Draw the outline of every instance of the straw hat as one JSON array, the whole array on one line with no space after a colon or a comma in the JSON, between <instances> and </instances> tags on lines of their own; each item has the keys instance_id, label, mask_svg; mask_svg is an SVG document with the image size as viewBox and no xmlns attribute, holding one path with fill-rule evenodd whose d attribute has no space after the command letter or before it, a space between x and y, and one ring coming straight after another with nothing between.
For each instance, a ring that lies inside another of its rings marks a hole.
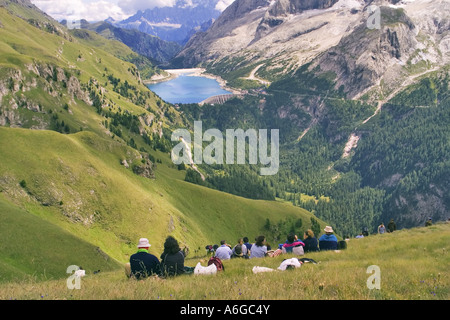
<instances>
[{"instance_id":1,"label":"straw hat","mask_svg":"<svg viewBox=\"0 0 450 320\"><path fill-rule=\"evenodd\" d=\"M141 238L139 241L138 246L136 247L141 248L147 248L151 246L149 243L149 240L146 238Z\"/></svg>"},{"instance_id":2,"label":"straw hat","mask_svg":"<svg viewBox=\"0 0 450 320\"><path fill-rule=\"evenodd\" d=\"M334 232L331 226L326 226L324 230L326 233L333 233Z\"/></svg>"}]
</instances>

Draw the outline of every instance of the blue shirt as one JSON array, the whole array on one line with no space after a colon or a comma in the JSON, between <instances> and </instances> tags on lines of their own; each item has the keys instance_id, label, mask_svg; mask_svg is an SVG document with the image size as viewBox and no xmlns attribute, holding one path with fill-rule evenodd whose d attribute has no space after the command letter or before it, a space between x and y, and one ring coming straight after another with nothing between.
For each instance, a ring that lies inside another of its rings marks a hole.
<instances>
[{"instance_id":1,"label":"blue shirt","mask_svg":"<svg viewBox=\"0 0 450 320\"><path fill-rule=\"evenodd\" d=\"M216 251L215 256L222 260L226 260L230 259L232 254L232 250L227 246L225 245L221 245Z\"/></svg>"},{"instance_id":2,"label":"blue shirt","mask_svg":"<svg viewBox=\"0 0 450 320\"><path fill-rule=\"evenodd\" d=\"M337 244L338 242L336 236L333 234L327 235L329 234L325 234L321 236L319 240L319 246L320 250L337 250Z\"/></svg>"},{"instance_id":3,"label":"blue shirt","mask_svg":"<svg viewBox=\"0 0 450 320\"><path fill-rule=\"evenodd\" d=\"M330 234L330 235L325 234L320 237L319 241L333 241L337 242L338 241L335 235L334 234Z\"/></svg>"}]
</instances>

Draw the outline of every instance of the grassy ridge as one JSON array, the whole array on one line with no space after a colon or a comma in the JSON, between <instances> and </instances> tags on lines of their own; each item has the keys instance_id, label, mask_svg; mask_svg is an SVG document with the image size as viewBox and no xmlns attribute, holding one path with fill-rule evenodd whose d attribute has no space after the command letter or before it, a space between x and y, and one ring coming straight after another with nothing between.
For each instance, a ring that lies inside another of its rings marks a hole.
<instances>
[{"instance_id":1,"label":"grassy ridge","mask_svg":"<svg viewBox=\"0 0 450 320\"><path fill-rule=\"evenodd\" d=\"M256 274L251 273L253 266L262 266L276 269L283 259L291 256L282 256L275 258L225 261L225 272L212 276L183 276L168 280L149 279L142 281L127 280L122 270L94 275L90 274L83 278L80 290L67 290L65 279L38 283L32 281L0 285L0 299L138 299L161 300L269 300L276 299L291 300L325 299L382 300L387 299L402 300L406 299L423 300L448 300L450 296L450 282L448 270L449 262L450 224L440 224L432 226L399 231L394 233L367 237L363 239L352 239L348 244L348 249L340 252L321 252L308 254L304 256L316 260L319 264L305 264L301 268L290 271ZM371 274L367 273L367 268L372 265L379 265L381 278L380 289L368 290L367 281ZM194 266L201 260L192 258L185 264ZM211 285L213 278L216 285Z\"/></svg>"},{"instance_id":2,"label":"grassy ridge","mask_svg":"<svg viewBox=\"0 0 450 320\"><path fill-rule=\"evenodd\" d=\"M46 112L68 102L75 114L70 118L78 123L78 126L87 127L91 130L98 130L100 121L95 124L90 123L85 115L80 117L76 114L77 110L85 114L84 103L75 99L73 101L63 88L59 87L61 84L47 82L29 70L38 65L56 66L63 69L70 74L77 77L81 84L87 84L91 79L95 79L105 90L103 98L124 110L136 115L155 113L159 112L156 102L160 99L151 94L146 103L146 108L139 107L131 102L129 98L120 97L107 82L107 75L113 75L120 79L123 83L127 82L143 92L147 92L148 88L142 83L135 65L122 59L126 58L130 60L140 57L126 46L118 41L107 40L91 31L83 30L85 38L78 38L60 25L60 34L52 33L42 30L16 16L10 15L6 9L0 7L0 18L3 26L0 30L0 81L7 81L11 74L17 70L22 70L22 83L30 82L34 77L38 85L29 91L24 93L30 100L40 104ZM50 86L54 90L58 91L59 95L51 96L43 89ZM9 95L2 98L5 105Z\"/></svg>"}]
</instances>

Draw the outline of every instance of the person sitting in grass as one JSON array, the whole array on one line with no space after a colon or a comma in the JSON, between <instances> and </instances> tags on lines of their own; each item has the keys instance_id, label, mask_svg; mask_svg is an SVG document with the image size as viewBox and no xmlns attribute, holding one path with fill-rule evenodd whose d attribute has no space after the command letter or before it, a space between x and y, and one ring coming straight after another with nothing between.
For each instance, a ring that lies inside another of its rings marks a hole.
<instances>
[{"instance_id":1,"label":"person sitting in grass","mask_svg":"<svg viewBox=\"0 0 450 320\"><path fill-rule=\"evenodd\" d=\"M244 237L243 240L245 247L246 245L247 251L247 255L250 256L250 252L252 245L253 244L249 243L249 241L248 237Z\"/></svg>"},{"instance_id":2,"label":"person sitting in grass","mask_svg":"<svg viewBox=\"0 0 450 320\"><path fill-rule=\"evenodd\" d=\"M319 250L318 246L318 242L316 236L315 238L314 233L312 230L308 229L304 234L304 238L303 241L305 245L304 250L305 254L307 252L315 252Z\"/></svg>"},{"instance_id":3,"label":"person sitting in grass","mask_svg":"<svg viewBox=\"0 0 450 320\"><path fill-rule=\"evenodd\" d=\"M293 253L299 255L303 255L304 253L304 248L305 244L301 241L297 239L299 238L293 233L289 233L287 237L287 241L282 245L282 253Z\"/></svg>"},{"instance_id":4,"label":"person sitting in grass","mask_svg":"<svg viewBox=\"0 0 450 320\"><path fill-rule=\"evenodd\" d=\"M267 254L267 246L265 245L266 241L265 236L261 235L256 238L256 242L252 245L250 258L261 258L266 256Z\"/></svg>"},{"instance_id":5,"label":"person sitting in grass","mask_svg":"<svg viewBox=\"0 0 450 320\"><path fill-rule=\"evenodd\" d=\"M238 242L233 248L231 251L232 251L234 255L235 252L237 247L239 246L241 250L242 255L247 256L248 254L248 250L246 245L244 245L244 239L240 238L239 237Z\"/></svg>"},{"instance_id":6,"label":"person sitting in grass","mask_svg":"<svg viewBox=\"0 0 450 320\"><path fill-rule=\"evenodd\" d=\"M232 250L225 240L222 240L221 242L221 246L216 250L215 257L217 257L221 260L227 260L231 259L232 251Z\"/></svg>"},{"instance_id":7,"label":"person sitting in grass","mask_svg":"<svg viewBox=\"0 0 450 320\"><path fill-rule=\"evenodd\" d=\"M247 254L243 254L245 253L242 251L246 251L246 249L245 245L241 244L237 244L233 249L232 252L231 259L238 258L242 258L247 259L249 258Z\"/></svg>"},{"instance_id":8,"label":"person sitting in grass","mask_svg":"<svg viewBox=\"0 0 450 320\"><path fill-rule=\"evenodd\" d=\"M153 275L159 275L161 270L160 262L157 257L149 253L149 249L151 245L149 244L149 240L145 238L140 238L138 245L138 251L130 257L129 269L128 276L133 277L138 280L146 278Z\"/></svg>"},{"instance_id":9,"label":"person sitting in grass","mask_svg":"<svg viewBox=\"0 0 450 320\"><path fill-rule=\"evenodd\" d=\"M173 236L168 236L164 244L164 251L161 256L161 274L163 277L174 276L193 273L194 269L193 267L187 267L184 265L186 253L186 248L183 250L181 250L177 240Z\"/></svg>"},{"instance_id":10,"label":"person sitting in grass","mask_svg":"<svg viewBox=\"0 0 450 320\"><path fill-rule=\"evenodd\" d=\"M337 250L338 248L338 241L331 226L326 226L324 230L325 234L320 237L319 240L319 246L320 250Z\"/></svg>"}]
</instances>

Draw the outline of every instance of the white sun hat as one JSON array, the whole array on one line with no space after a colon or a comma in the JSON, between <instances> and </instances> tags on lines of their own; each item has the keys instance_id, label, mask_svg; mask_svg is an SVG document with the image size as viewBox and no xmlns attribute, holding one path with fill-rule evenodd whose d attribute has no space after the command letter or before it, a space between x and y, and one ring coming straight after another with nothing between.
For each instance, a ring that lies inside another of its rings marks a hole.
<instances>
[{"instance_id":1,"label":"white sun hat","mask_svg":"<svg viewBox=\"0 0 450 320\"><path fill-rule=\"evenodd\" d=\"M324 230L326 232L333 233L334 232L331 226L326 226Z\"/></svg>"},{"instance_id":2,"label":"white sun hat","mask_svg":"<svg viewBox=\"0 0 450 320\"><path fill-rule=\"evenodd\" d=\"M139 241L138 246L136 247L141 248L147 248L151 246L149 243L149 240L146 238L141 238Z\"/></svg>"}]
</instances>

